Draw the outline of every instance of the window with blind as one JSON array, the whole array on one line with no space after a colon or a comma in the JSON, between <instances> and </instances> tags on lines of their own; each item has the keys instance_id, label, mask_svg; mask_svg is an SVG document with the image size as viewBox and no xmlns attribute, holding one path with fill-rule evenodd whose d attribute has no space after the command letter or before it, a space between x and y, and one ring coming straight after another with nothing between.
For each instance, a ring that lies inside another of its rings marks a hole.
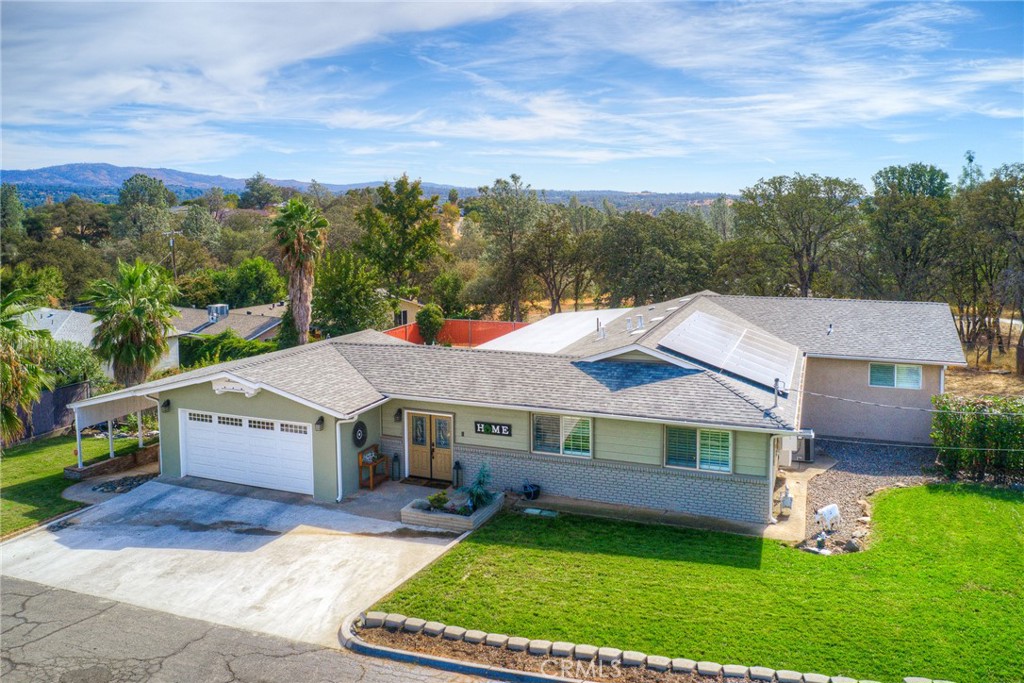
<instances>
[{"instance_id":1,"label":"window with blind","mask_svg":"<svg viewBox=\"0 0 1024 683\"><path fill-rule=\"evenodd\" d=\"M553 454L580 457L590 457L592 450L592 421L588 418L547 414L534 414L532 420L532 450L538 453Z\"/></svg>"},{"instance_id":2,"label":"window with blind","mask_svg":"<svg viewBox=\"0 0 1024 683\"><path fill-rule=\"evenodd\" d=\"M871 363L869 367L869 385L875 387L909 389L920 389L922 385L922 365L901 364Z\"/></svg>"},{"instance_id":3,"label":"window with blind","mask_svg":"<svg viewBox=\"0 0 1024 683\"><path fill-rule=\"evenodd\" d=\"M732 472L731 456L732 452L731 432L726 431L676 427L666 427L665 440L665 466L723 472Z\"/></svg>"}]
</instances>

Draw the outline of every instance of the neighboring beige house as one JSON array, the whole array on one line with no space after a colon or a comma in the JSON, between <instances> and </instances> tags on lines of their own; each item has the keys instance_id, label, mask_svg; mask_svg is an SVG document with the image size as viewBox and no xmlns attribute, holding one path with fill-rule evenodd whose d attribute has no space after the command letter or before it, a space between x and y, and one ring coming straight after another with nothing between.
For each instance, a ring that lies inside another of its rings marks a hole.
<instances>
[{"instance_id":1,"label":"neighboring beige house","mask_svg":"<svg viewBox=\"0 0 1024 683\"><path fill-rule=\"evenodd\" d=\"M32 329L48 331L53 339L60 341L72 341L91 348L94 331L99 324L91 314L74 311L49 308L39 308L23 315L26 326ZM179 329L167 338L169 348L152 372L156 372L179 367L178 337L181 333ZM103 362L103 370L107 376L113 379L113 371L109 363Z\"/></svg>"},{"instance_id":2,"label":"neighboring beige house","mask_svg":"<svg viewBox=\"0 0 1024 683\"><path fill-rule=\"evenodd\" d=\"M159 403L162 472L167 476L194 476L307 494L321 501L341 500L359 490L358 452L375 443L406 477L451 482L460 469L468 480L486 463L498 489L518 489L526 479L553 495L762 524L771 522L775 477L804 443L821 434L869 439L924 442L927 398L940 387L944 366L964 363L949 306L936 304L718 296L705 292L648 306L557 314L474 349L413 345L371 330L245 359L210 366L73 404L78 428Z\"/></svg>"},{"instance_id":3,"label":"neighboring beige house","mask_svg":"<svg viewBox=\"0 0 1024 683\"><path fill-rule=\"evenodd\" d=\"M227 304L215 304L204 309L177 307L178 315L172 323L184 333L192 334L215 335L230 329L244 339L266 341L273 339L279 331L286 305L282 302L239 309L230 310Z\"/></svg>"}]
</instances>

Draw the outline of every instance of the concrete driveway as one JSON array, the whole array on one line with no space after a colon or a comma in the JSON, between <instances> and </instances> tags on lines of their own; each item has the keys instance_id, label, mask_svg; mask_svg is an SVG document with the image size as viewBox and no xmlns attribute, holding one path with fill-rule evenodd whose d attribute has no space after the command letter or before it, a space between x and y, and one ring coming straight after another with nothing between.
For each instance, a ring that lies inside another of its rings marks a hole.
<instances>
[{"instance_id":1,"label":"concrete driveway","mask_svg":"<svg viewBox=\"0 0 1024 683\"><path fill-rule=\"evenodd\" d=\"M240 487L225 486L223 491L187 487L153 481L103 504L87 509L71 519L0 544L0 558L4 575L170 613L330 647L338 647L337 631L344 617L371 604L440 555L456 538L450 534L406 527L398 523L350 514L331 506L303 502L275 500L273 495L236 495Z\"/></svg>"}]
</instances>

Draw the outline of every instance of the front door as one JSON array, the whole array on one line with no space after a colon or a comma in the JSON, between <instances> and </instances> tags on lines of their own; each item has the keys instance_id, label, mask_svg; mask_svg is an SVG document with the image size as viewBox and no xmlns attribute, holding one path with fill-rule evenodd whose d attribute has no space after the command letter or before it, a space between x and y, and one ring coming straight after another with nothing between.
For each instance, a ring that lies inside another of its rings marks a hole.
<instances>
[{"instance_id":1,"label":"front door","mask_svg":"<svg viewBox=\"0 0 1024 683\"><path fill-rule=\"evenodd\" d=\"M419 413L410 413L407 425L408 432L406 436L409 456L409 476L430 479L452 481L452 418L448 416L431 415Z\"/></svg>"}]
</instances>

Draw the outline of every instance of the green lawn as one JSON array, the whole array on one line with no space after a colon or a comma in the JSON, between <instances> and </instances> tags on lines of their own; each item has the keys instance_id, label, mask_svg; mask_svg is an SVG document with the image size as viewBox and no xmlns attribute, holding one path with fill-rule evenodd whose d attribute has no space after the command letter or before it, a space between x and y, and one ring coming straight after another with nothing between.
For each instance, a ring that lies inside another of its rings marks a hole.
<instances>
[{"instance_id":1,"label":"green lawn","mask_svg":"<svg viewBox=\"0 0 1024 683\"><path fill-rule=\"evenodd\" d=\"M960 682L1024 681L1024 494L969 485L944 485L889 491L875 500L873 545L867 552L822 558L772 542L727 534L616 522L564 515L553 521L508 513L498 517L382 601L377 608L466 627L529 637L611 646L670 656L890 681L913 675Z\"/></svg>"},{"instance_id":2,"label":"green lawn","mask_svg":"<svg viewBox=\"0 0 1024 683\"><path fill-rule=\"evenodd\" d=\"M51 517L79 508L81 504L61 498L62 491L75 482L64 478L62 468L78 463L75 454L75 440L73 436L53 438L5 449L0 464L0 536L31 526ZM107 439L83 438L83 455L87 464L108 457L109 448ZM137 439L126 439L115 439L115 454L122 455L137 450Z\"/></svg>"}]
</instances>

